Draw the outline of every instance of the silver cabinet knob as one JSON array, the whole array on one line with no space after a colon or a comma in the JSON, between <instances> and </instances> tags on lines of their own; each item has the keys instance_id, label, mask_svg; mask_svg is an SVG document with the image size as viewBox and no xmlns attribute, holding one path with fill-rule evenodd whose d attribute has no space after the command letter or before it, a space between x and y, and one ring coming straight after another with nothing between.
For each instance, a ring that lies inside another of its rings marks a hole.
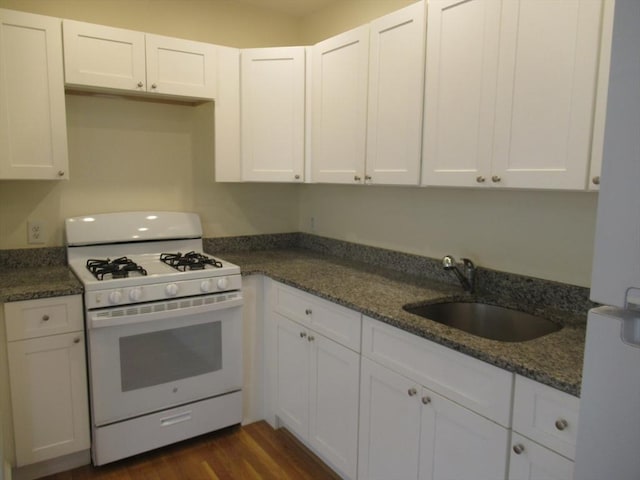
<instances>
[{"instance_id":1,"label":"silver cabinet knob","mask_svg":"<svg viewBox=\"0 0 640 480\"><path fill-rule=\"evenodd\" d=\"M431 403L431 398L428 396L423 396L422 399L421 398L423 404L427 405Z\"/></svg>"},{"instance_id":2,"label":"silver cabinet knob","mask_svg":"<svg viewBox=\"0 0 640 480\"><path fill-rule=\"evenodd\" d=\"M354 176L354 181L359 182L361 181L361 177L357 175Z\"/></svg>"},{"instance_id":3,"label":"silver cabinet knob","mask_svg":"<svg viewBox=\"0 0 640 480\"><path fill-rule=\"evenodd\" d=\"M138 89L139 88L142 88L144 85L145 84L141 81L140 80L137 84Z\"/></svg>"},{"instance_id":4,"label":"silver cabinet knob","mask_svg":"<svg viewBox=\"0 0 640 480\"><path fill-rule=\"evenodd\" d=\"M524 445L520 444L517 444L513 446L513 452L518 455L522 454L525 450L525 449Z\"/></svg>"},{"instance_id":5,"label":"silver cabinet knob","mask_svg":"<svg viewBox=\"0 0 640 480\"><path fill-rule=\"evenodd\" d=\"M155 83L151 85L152 90L153 89L157 89L157 83L156 85Z\"/></svg>"},{"instance_id":6,"label":"silver cabinet knob","mask_svg":"<svg viewBox=\"0 0 640 480\"><path fill-rule=\"evenodd\" d=\"M50 316L46 314L44 316L43 314L42 321L44 321L45 322L49 320L50 318Z\"/></svg>"},{"instance_id":7,"label":"silver cabinet knob","mask_svg":"<svg viewBox=\"0 0 640 480\"><path fill-rule=\"evenodd\" d=\"M558 429L556 430L562 431L566 429L569 425L567 421L567 420L561 418L557 420L556 419L555 426Z\"/></svg>"},{"instance_id":8,"label":"silver cabinet knob","mask_svg":"<svg viewBox=\"0 0 640 480\"><path fill-rule=\"evenodd\" d=\"M408 395L411 396L415 396L417 393L417 389L413 387L408 390Z\"/></svg>"},{"instance_id":9,"label":"silver cabinet knob","mask_svg":"<svg viewBox=\"0 0 640 480\"><path fill-rule=\"evenodd\" d=\"M372 179L373 178L369 175L365 175L365 181L371 181Z\"/></svg>"},{"instance_id":10,"label":"silver cabinet knob","mask_svg":"<svg viewBox=\"0 0 640 480\"><path fill-rule=\"evenodd\" d=\"M305 310L305 314L307 315L311 315L312 313L312 309L308 309L310 308L306 309Z\"/></svg>"},{"instance_id":11,"label":"silver cabinet knob","mask_svg":"<svg viewBox=\"0 0 640 480\"><path fill-rule=\"evenodd\" d=\"M299 180L300 179L300 175L296 174L295 176L294 174L294 179L297 180Z\"/></svg>"},{"instance_id":12,"label":"silver cabinet knob","mask_svg":"<svg viewBox=\"0 0 640 480\"><path fill-rule=\"evenodd\" d=\"M313 335L309 335L308 337L308 341L311 342L315 340L315 337Z\"/></svg>"},{"instance_id":13,"label":"silver cabinet knob","mask_svg":"<svg viewBox=\"0 0 640 480\"><path fill-rule=\"evenodd\" d=\"M80 343L80 339L81 341L80 337L75 337L73 341L74 344L76 344Z\"/></svg>"},{"instance_id":14,"label":"silver cabinet knob","mask_svg":"<svg viewBox=\"0 0 640 480\"><path fill-rule=\"evenodd\" d=\"M300 332L300 334L299 334L301 338L305 338L307 335L307 333L305 332Z\"/></svg>"},{"instance_id":15,"label":"silver cabinet knob","mask_svg":"<svg viewBox=\"0 0 640 480\"><path fill-rule=\"evenodd\" d=\"M65 171L61 170L60 169L57 173L57 174L59 177L63 177L65 175Z\"/></svg>"},{"instance_id":16,"label":"silver cabinet knob","mask_svg":"<svg viewBox=\"0 0 640 480\"><path fill-rule=\"evenodd\" d=\"M594 176L592 179L592 183L595 185L600 185L600 176Z\"/></svg>"},{"instance_id":17,"label":"silver cabinet knob","mask_svg":"<svg viewBox=\"0 0 640 480\"><path fill-rule=\"evenodd\" d=\"M479 183L484 183L486 180L484 176L477 176L476 178L476 182Z\"/></svg>"},{"instance_id":18,"label":"silver cabinet knob","mask_svg":"<svg viewBox=\"0 0 640 480\"><path fill-rule=\"evenodd\" d=\"M492 182L497 183L501 181L501 177L497 175L493 175L491 179L492 179Z\"/></svg>"}]
</instances>

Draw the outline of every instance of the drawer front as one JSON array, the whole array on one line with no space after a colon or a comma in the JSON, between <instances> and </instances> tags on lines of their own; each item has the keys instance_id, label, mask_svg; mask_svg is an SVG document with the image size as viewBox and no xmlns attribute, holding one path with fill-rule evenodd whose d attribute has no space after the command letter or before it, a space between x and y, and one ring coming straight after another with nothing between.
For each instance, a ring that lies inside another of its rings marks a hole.
<instances>
[{"instance_id":1,"label":"drawer front","mask_svg":"<svg viewBox=\"0 0 640 480\"><path fill-rule=\"evenodd\" d=\"M457 403L506 427L510 427L513 374L491 365L370 318L364 316L362 339L362 354L414 380Z\"/></svg>"},{"instance_id":2,"label":"drawer front","mask_svg":"<svg viewBox=\"0 0 640 480\"><path fill-rule=\"evenodd\" d=\"M277 312L290 319L296 321L337 342L355 351L360 352L361 326L361 314L294 288L274 282L274 288L273 307Z\"/></svg>"},{"instance_id":3,"label":"drawer front","mask_svg":"<svg viewBox=\"0 0 640 480\"><path fill-rule=\"evenodd\" d=\"M575 458L576 435L578 427L579 399L573 396L521 376L517 375L515 385L513 429L523 435L571 459Z\"/></svg>"},{"instance_id":4,"label":"drawer front","mask_svg":"<svg viewBox=\"0 0 640 480\"><path fill-rule=\"evenodd\" d=\"M557 480L573 480L574 462L514 432L512 433L508 480L515 480L548 479Z\"/></svg>"},{"instance_id":5,"label":"drawer front","mask_svg":"<svg viewBox=\"0 0 640 480\"><path fill-rule=\"evenodd\" d=\"M39 337L76 331L83 330L83 314L82 299L80 295L66 296L5 303L4 308L7 336L8 341Z\"/></svg>"}]
</instances>

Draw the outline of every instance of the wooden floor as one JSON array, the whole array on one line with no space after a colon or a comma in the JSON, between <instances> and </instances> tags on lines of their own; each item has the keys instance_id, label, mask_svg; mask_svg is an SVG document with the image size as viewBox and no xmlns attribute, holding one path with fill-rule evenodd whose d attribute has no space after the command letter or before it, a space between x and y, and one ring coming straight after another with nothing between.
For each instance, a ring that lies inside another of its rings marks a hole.
<instances>
[{"instance_id":1,"label":"wooden floor","mask_svg":"<svg viewBox=\"0 0 640 480\"><path fill-rule=\"evenodd\" d=\"M265 422L259 422L242 427L233 427L100 467L86 466L62 473L46 477L47 480L90 480L94 479L113 480L233 480L276 479L307 480L336 480L340 478L284 429L274 430Z\"/></svg>"}]
</instances>

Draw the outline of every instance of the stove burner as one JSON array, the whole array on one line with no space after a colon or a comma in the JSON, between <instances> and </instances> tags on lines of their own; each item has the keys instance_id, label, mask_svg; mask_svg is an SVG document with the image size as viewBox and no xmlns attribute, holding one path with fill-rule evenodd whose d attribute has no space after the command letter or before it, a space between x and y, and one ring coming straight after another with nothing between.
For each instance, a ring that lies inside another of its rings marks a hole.
<instances>
[{"instance_id":1,"label":"stove burner","mask_svg":"<svg viewBox=\"0 0 640 480\"><path fill-rule=\"evenodd\" d=\"M121 257L113 260L108 259L88 259L86 265L88 270L99 280L103 280L105 275L111 275L112 279L129 277L129 272L137 272L144 276L147 275L147 271L136 263L126 257Z\"/></svg>"},{"instance_id":2,"label":"stove burner","mask_svg":"<svg viewBox=\"0 0 640 480\"><path fill-rule=\"evenodd\" d=\"M222 268L222 263L205 255L192 251L183 255L182 253L162 253L160 256L160 260L175 269L183 272L189 270L201 270L206 268L206 265L210 265L216 268Z\"/></svg>"}]
</instances>

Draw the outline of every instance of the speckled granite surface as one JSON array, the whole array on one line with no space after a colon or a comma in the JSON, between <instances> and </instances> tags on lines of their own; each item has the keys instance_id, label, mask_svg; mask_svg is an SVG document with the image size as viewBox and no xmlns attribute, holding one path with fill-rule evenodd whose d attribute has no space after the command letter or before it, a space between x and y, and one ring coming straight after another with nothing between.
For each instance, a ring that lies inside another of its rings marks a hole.
<instances>
[{"instance_id":1,"label":"speckled granite surface","mask_svg":"<svg viewBox=\"0 0 640 480\"><path fill-rule=\"evenodd\" d=\"M585 334L586 310L578 308L570 303L572 296L578 296L582 307L588 304L580 293L572 287L562 294L542 294L543 288L536 284L530 297L523 291L503 288L490 294L483 290L472 298L454 283L448 283L303 249L219 252L219 256L240 266L244 274L264 274L274 279L358 311L389 324L472 356L497 366L523 375L579 397ZM507 343L480 338L406 312L401 307L407 303L438 302L463 299L473 300L515 308L543 316L562 325L559 331L531 341L515 343ZM522 280L523 289L537 282ZM557 300L561 300L559 305L551 304Z\"/></svg>"},{"instance_id":2,"label":"speckled granite surface","mask_svg":"<svg viewBox=\"0 0 640 480\"><path fill-rule=\"evenodd\" d=\"M442 269L439 260L354 244L301 233L281 234L205 239L205 251L240 265L244 275L261 274L356 310L389 324L574 395L579 396L585 333L586 312L594 305L587 299L589 289L478 268L478 294L474 297L465 294L454 277ZM483 339L406 312L401 307L409 303L439 302L462 299L479 301L518 309L543 316L564 326L557 332L528 342L508 343ZM64 247L0 251L0 303L38 298L82 293L82 286L66 266L66 257Z\"/></svg>"}]
</instances>

